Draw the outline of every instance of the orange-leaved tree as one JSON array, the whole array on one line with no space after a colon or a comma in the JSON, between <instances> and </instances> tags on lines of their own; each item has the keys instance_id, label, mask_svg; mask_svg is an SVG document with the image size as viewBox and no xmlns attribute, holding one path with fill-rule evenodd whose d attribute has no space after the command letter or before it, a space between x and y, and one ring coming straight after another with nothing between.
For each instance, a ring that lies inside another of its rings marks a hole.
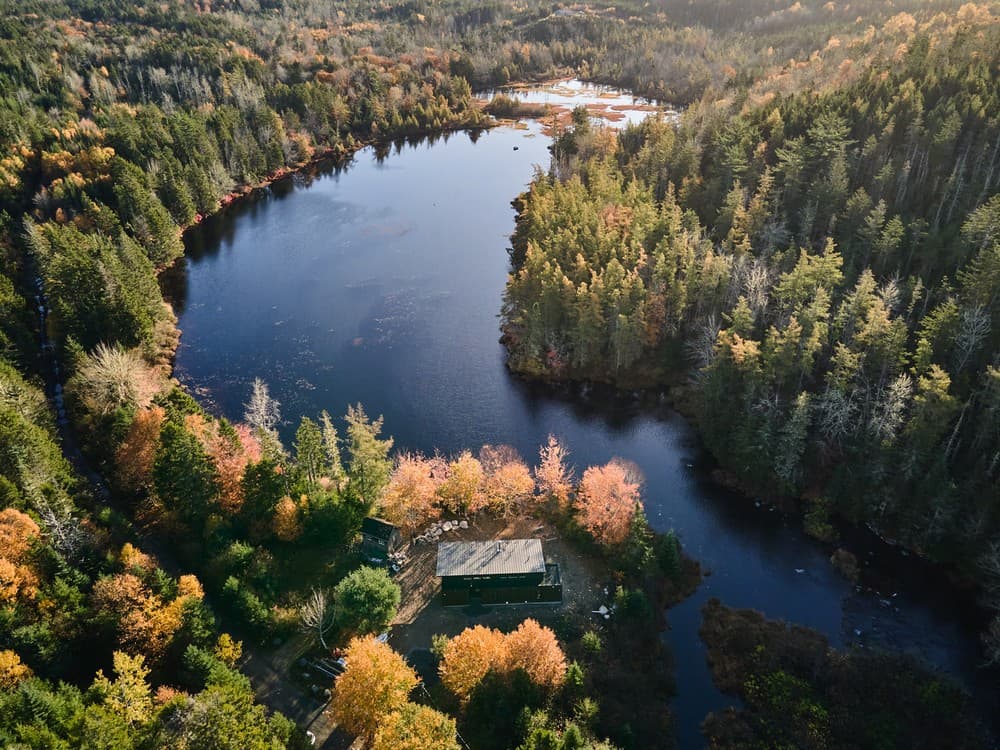
<instances>
[{"instance_id":1,"label":"orange-leaved tree","mask_svg":"<svg viewBox=\"0 0 1000 750\"><path fill-rule=\"evenodd\" d=\"M539 625L534 619L527 619L516 630L506 635L497 630L479 626L468 628L447 642L444 648L440 671L442 683L464 703L469 699L476 687L490 671L504 676L521 668L533 683L543 688L554 689L563 684L567 667L565 656L552 630Z\"/></svg>"},{"instance_id":2,"label":"orange-leaved tree","mask_svg":"<svg viewBox=\"0 0 1000 750\"><path fill-rule=\"evenodd\" d=\"M565 657L553 631L549 628L541 626L533 619L527 619L521 623L516 630L507 635L508 669L523 669L534 684L551 689L561 686L565 679L567 665Z\"/></svg>"},{"instance_id":3,"label":"orange-leaved tree","mask_svg":"<svg viewBox=\"0 0 1000 750\"><path fill-rule=\"evenodd\" d=\"M217 501L221 509L228 514L235 514L241 510L245 500L243 478L246 467L261 460L262 450L260 442L251 429L245 425L233 426L226 422L207 420L200 414L192 414L185 417L185 428L195 436L216 469Z\"/></svg>"},{"instance_id":4,"label":"orange-leaved tree","mask_svg":"<svg viewBox=\"0 0 1000 750\"><path fill-rule=\"evenodd\" d=\"M186 604L191 601L201 601L205 596L199 580L194 575L181 575L177 582L177 596L168 602L155 593L138 577L132 573L126 572L109 577L100 578L95 584L91 593L91 602L97 621L114 630L119 644L129 653L146 655L152 663L163 657L172 639L183 623L183 615Z\"/></svg>"},{"instance_id":5,"label":"orange-leaved tree","mask_svg":"<svg viewBox=\"0 0 1000 750\"><path fill-rule=\"evenodd\" d=\"M427 458L417 453L405 453L398 456L387 487L380 501L380 516L410 531L441 515L437 494L448 468L441 458Z\"/></svg>"},{"instance_id":6,"label":"orange-leaved tree","mask_svg":"<svg viewBox=\"0 0 1000 750\"><path fill-rule=\"evenodd\" d=\"M40 536L40 528L31 517L13 508L7 508L0 512L0 603L13 602L20 597L32 597L36 591L37 580L32 569L28 563L29 552L34 540Z\"/></svg>"},{"instance_id":7,"label":"orange-leaved tree","mask_svg":"<svg viewBox=\"0 0 1000 750\"><path fill-rule=\"evenodd\" d=\"M569 452L558 440L555 436L549 435L546 445L541 447L539 453L539 463L535 470L535 476L539 490L543 496L553 499L560 509L567 508L572 490L572 469L567 466L567 459Z\"/></svg>"},{"instance_id":8,"label":"orange-leaved tree","mask_svg":"<svg viewBox=\"0 0 1000 750\"><path fill-rule=\"evenodd\" d=\"M40 536L40 529L37 523L28 515L13 508L6 508L0 512L0 555L14 562L21 562L30 548L34 540Z\"/></svg>"},{"instance_id":9,"label":"orange-leaved tree","mask_svg":"<svg viewBox=\"0 0 1000 750\"><path fill-rule=\"evenodd\" d=\"M622 462L614 460L602 466L589 467L584 473L577 493L575 505L580 523L602 546L614 546L623 542L627 538L634 513L640 508L640 484Z\"/></svg>"},{"instance_id":10,"label":"orange-leaved tree","mask_svg":"<svg viewBox=\"0 0 1000 750\"><path fill-rule=\"evenodd\" d=\"M418 682L417 676L400 655L385 644L378 641L372 636L352 639L345 652L346 669L336 680L331 710L336 723L347 731L371 740L385 717L407 705L409 695Z\"/></svg>"},{"instance_id":11,"label":"orange-leaved tree","mask_svg":"<svg viewBox=\"0 0 1000 750\"><path fill-rule=\"evenodd\" d=\"M155 405L136 412L125 439L117 448L115 464L119 481L125 489L134 492L151 487L152 483L152 470L159 442L160 433L165 414L165 409Z\"/></svg>"},{"instance_id":12,"label":"orange-leaved tree","mask_svg":"<svg viewBox=\"0 0 1000 750\"><path fill-rule=\"evenodd\" d=\"M487 507L506 516L519 508L533 497L535 489L535 482L528 467L513 448L509 446L492 446L486 445L480 451L480 462L485 472L484 490Z\"/></svg>"},{"instance_id":13,"label":"orange-leaved tree","mask_svg":"<svg viewBox=\"0 0 1000 750\"><path fill-rule=\"evenodd\" d=\"M442 683L463 702L468 699L476 686L491 669L502 671L507 660L507 645L505 636L498 630L478 625L464 630L446 643L439 669Z\"/></svg>"}]
</instances>

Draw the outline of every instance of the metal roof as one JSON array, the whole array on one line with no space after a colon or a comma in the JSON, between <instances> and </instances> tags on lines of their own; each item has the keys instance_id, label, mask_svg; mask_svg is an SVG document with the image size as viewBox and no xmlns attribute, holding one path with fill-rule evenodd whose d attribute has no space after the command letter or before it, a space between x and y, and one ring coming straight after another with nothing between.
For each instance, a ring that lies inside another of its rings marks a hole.
<instances>
[{"instance_id":1,"label":"metal roof","mask_svg":"<svg viewBox=\"0 0 1000 750\"><path fill-rule=\"evenodd\" d=\"M474 542L441 542L438 546L436 575L440 577L486 575L502 575L536 573L544 574L546 570L541 541L537 539L517 539Z\"/></svg>"}]
</instances>

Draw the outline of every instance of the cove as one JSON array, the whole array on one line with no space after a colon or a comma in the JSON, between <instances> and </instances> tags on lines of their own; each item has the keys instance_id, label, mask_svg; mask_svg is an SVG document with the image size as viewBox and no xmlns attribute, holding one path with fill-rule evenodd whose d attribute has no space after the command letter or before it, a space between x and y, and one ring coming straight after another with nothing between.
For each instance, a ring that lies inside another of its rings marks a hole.
<instances>
[{"instance_id":1,"label":"cove","mask_svg":"<svg viewBox=\"0 0 1000 750\"><path fill-rule=\"evenodd\" d=\"M661 399L583 389L555 390L522 383L506 372L497 319L509 265L506 251L515 216L509 202L527 186L536 165L547 166L549 140L538 121L476 133L460 133L363 149L347 165L328 165L275 183L186 233L187 257L162 277L183 331L174 373L211 411L239 420L254 377L262 377L282 404L287 442L299 417L328 409L335 417L359 401L371 415L382 414L398 448L449 453L487 443L513 445L530 462L550 432L566 442L579 469L617 456L636 462L645 474L644 499L649 522L658 530L676 529L686 550L711 572L695 595L668 612L670 628L665 634L675 658L678 695L674 701L679 748L703 746L699 725L707 713L733 703L713 687L698 632L701 608L709 597L818 629L837 647L855 643L904 649L955 675L986 704L994 696L979 665L974 616L965 598L923 580L920 569L906 563L888 591L856 591L828 562L829 551L800 532L796 520L754 505L714 485L707 476L711 466L690 426ZM552 90L525 93L532 100L608 103L601 91L572 84L569 97ZM887 568L900 562L893 551L874 546L868 563Z\"/></svg>"}]
</instances>

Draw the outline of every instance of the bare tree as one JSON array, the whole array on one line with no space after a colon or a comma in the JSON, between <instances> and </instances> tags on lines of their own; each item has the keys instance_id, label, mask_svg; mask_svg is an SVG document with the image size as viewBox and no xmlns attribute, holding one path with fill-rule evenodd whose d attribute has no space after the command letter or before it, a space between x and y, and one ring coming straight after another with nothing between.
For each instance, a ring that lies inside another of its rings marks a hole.
<instances>
[{"instance_id":1,"label":"bare tree","mask_svg":"<svg viewBox=\"0 0 1000 750\"><path fill-rule=\"evenodd\" d=\"M755 321L759 321L766 309L768 302L768 295L772 285L772 274L765 261L756 258L753 263L747 268L743 282L743 292L754 315Z\"/></svg>"},{"instance_id":2,"label":"bare tree","mask_svg":"<svg viewBox=\"0 0 1000 750\"><path fill-rule=\"evenodd\" d=\"M960 319L960 326L956 339L957 373L961 372L985 340L989 337L991 330L991 318L989 310L979 304L978 306L963 309Z\"/></svg>"},{"instance_id":3,"label":"bare tree","mask_svg":"<svg viewBox=\"0 0 1000 750\"><path fill-rule=\"evenodd\" d=\"M309 597L299 610L301 626L305 632L315 634L325 650L328 647L324 637L333 624L334 609L330 605L326 593L320 590L313 589Z\"/></svg>"},{"instance_id":4,"label":"bare tree","mask_svg":"<svg viewBox=\"0 0 1000 750\"><path fill-rule=\"evenodd\" d=\"M827 443L832 446L839 446L841 440L851 432L856 414L857 408L852 397L845 394L835 388L828 388L818 399L815 406L819 431Z\"/></svg>"},{"instance_id":5,"label":"bare tree","mask_svg":"<svg viewBox=\"0 0 1000 750\"><path fill-rule=\"evenodd\" d=\"M128 350L118 346L111 346L101 343L89 354L68 385L90 412L96 414L109 414L122 407L144 408L150 404L159 387L156 372L148 366L136 350Z\"/></svg>"},{"instance_id":6,"label":"bare tree","mask_svg":"<svg viewBox=\"0 0 1000 750\"><path fill-rule=\"evenodd\" d=\"M266 434L271 434L280 420L280 402L270 396L267 384L259 378L255 378L251 398L245 405L244 419L248 425Z\"/></svg>"},{"instance_id":7,"label":"bare tree","mask_svg":"<svg viewBox=\"0 0 1000 750\"><path fill-rule=\"evenodd\" d=\"M68 513L58 511L46 500L41 500L35 504L35 509L44 528L49 537L54 548L70 559L76 558L87 541L87 535L80 523L79 519Z\"/></svg>"},{"instance_id":8,"label":"bare tree","mask_svg":"<svg viewBox=\"0 0 1000 750\"><path fill-rule=\"evenodd\" d=\"M901 294L898 277L894 277L887 280L879 289L877 293L880 298L887 309L894 312L898 311L901 298Z\"/></svg>"},{"instance_id":9,"label":"bare tree","mask_svg":"<svg viewBox=\"0 0 1000 750\"><path fill-rule=\"evenodd\" d=\"M23 457L17 455L15 459L23 484L24 493L35 512L53 547L64 556L70 559L76 559L90 540L90 534L75 515L73 503L63 488L58 486L58 482L38 471L36 467L29 468Z\"/></svg>"},{"instance_id":10,"label":"bare tree","mask_svg":"<svg viewBox=\"0 0 1000 750\"><path fill-rule=\"evenodd\" d=\"M877 439L886 443L892 442L895 438L898 430L903 423L906 407L912 395L913 385L911 378L905 374L901 374L886 388L881 388L877 391L868 424L870 433Z\"/></svg>"},{"instance_id":11,"label":"bare tree","mask_svg":"<svg viewBox=\"0 0 1000 750\"><path fill-rule=\"evenodd\" d=\"M701 370L714 360L715 346L721 328L714 314L709 314L700 325L696 327L692 335L685 343L685 351L688 358L695 366L695 370Z\"/></svg>"}]
</instances>

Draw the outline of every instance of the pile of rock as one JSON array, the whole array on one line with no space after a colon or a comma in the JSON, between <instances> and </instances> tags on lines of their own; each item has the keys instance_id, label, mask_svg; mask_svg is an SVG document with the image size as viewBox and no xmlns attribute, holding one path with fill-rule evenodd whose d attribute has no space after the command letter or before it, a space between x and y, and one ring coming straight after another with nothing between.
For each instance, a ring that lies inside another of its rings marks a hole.
<instances>
[{"instance_id":1,"label":"pile of rock","mask_svg":"<svg viewBox=\"0 0 1000 750\"><path fill-rule=\"evenodd\" d=\"M467 520L456 521L448 520L446 521L433 523L424 532L413 537L413 544L428 544L438 542L443 534L454 531L468 529L469 525Z\"/></svg>"}]
</instances>

